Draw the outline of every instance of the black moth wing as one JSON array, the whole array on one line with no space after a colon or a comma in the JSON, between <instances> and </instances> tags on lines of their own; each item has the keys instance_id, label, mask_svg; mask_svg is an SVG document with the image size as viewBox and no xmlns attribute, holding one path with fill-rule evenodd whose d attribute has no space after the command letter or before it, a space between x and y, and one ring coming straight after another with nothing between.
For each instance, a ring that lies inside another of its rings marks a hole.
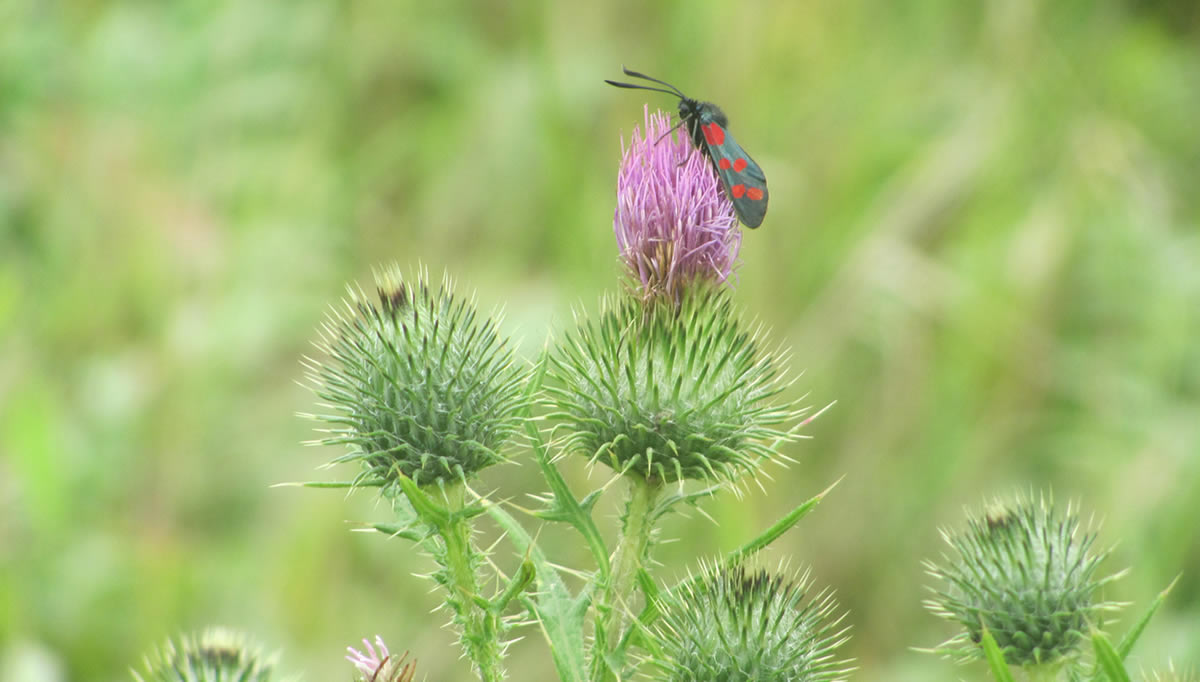
<instances>
[{"instance_id":1,"label":"black moth wing","mask_svg":"<svg viewBox=\"0 0 1200 682\"><path fill-rule=\"evenodd\" d=\"M728 129L728 118L716 104L709 102L702 102L688 98L681 98L678 106L680 118L685 125L693 142L694 146L708 154L709 150L701 124L715 123L723 129Z\"/></svg>"},{"instance_id":2,"label":"black moth wing","mask_svg":"<svg viewBox=\"0 0 1200 682\"><path fill-rule=\"evenodd\" d=\"M769 198L765 175L761 168L745 151L728 131L726 116L714 105L702 102L688 126L693 133L698 146L706 151L709 156L740 221L748 228L758 228L765 217Z\"/></svg>"}]
</instances>

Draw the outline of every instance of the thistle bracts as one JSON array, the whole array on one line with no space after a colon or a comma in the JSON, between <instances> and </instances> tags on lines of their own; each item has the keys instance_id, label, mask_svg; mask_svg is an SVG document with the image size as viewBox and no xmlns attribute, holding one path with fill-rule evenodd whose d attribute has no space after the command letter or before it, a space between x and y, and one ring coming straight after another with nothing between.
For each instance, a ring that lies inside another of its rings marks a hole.
<instances>
[{"instance_id":1,"label":"thistle bracts","mask_svg":"<svg viewBox=\"0 0 1200 682\"><path fill-rule=\"evenodd\" d=\"M776 427L800 416L793 404L772 401L783 388L776 368L777 356L761 350L759 339L736 316L724 289L698 286L677 304L663 299L647 303L628 297L609 303L595 321L583 321L559 346L550 366L552 415L567 425L565 449L576 451L621 473L666 483L688 479L726 481L757 472L762 463L775 457L774 444L791 434Z\"/></svg>"},{"instance_id":2,"label":"thistle bracts","mask_svg":"<svg viewBox=\"0 0 1200 682\"><path fill-rule=\"evenodd\" d=\"M393 492L397 473L423 485L461 481L504 458L501 449L520 424L525 373L514 364L512 354L492 320L478 316L471 304L455 296L447 280L435 291L424 274L414 282L404 282L396 266L376 275L376 297L351 288L349 299L325 322L318 347L329 357L324 363L307 358L308 379L331 413L311 416L328 425L327 435L314 443L348 445L351 451L334 462L357 461L363 465L357 483L382 486Z\"/></svg>"},{"instance_id":3,"label":"thistle bracts","mask_svg":"<svg viewBox=\"0 0 1200 682\"><path fill-rule=\"evenodd\" d=\"M177 642L168 641L157 651L144 660L144 672L133 671L133 677L141 682L267 682L271 679L274 663L273 657L267 658L241 634L225 628L211 628L199 634L181 636Z\"/></svg>"},{"instance_id":4,"label":"thistle bracts","mask_svg":"<svg viewBox=\"0 0 1200 682\"><path fill-rule=\"evenodd\" d=\"M926 603L931 612L960 624L965 630L937 648L963 661L982 657L980 645L984 628L993 636L1008 664L1026 666L1053 664L1075 656L1081 649L1091 628L1101 626L1102 612L1115 609L1117 604L1101 601L1098 591L1120 574L1096 578L1097 567L1109 552L1092 553L1095 531L1081 530L1077 512L1069 506L1061 518L1051 501L1024 499L1006 505L998 504L981 516L969 516L966 531L954 535L943 530L943 536L954 550L955 557L944 556L942 565L926 561L927 572L944 583Z\"/></svg>"},{"instance_id":5,"label":"thistle bracts","mask_svg":"<svg viewBox=\"0 0 1200 682\"><path fill-rule=\"evenodd\" d=\"M827 590L806 599L811 584L807 576L794 577L736 566L707 566L659 602L662 617L648 636L655 654L649 661L659 672L653 678L673 682L755 682L759 681L824 682L842 680L851 669L847 661L836 658L835 651L847 638L847 629L839 627L841 616L834 616L837 605Z\"/></svg>"},{"instance_id":6,"label":"thistle bracts","mask_svg":"<svg viewBox=\"0 0 1200 682\"><path fill-rule=\"evenodd\" d=\"M1200 676L1195 669L1189 668L1176 669L1173 661L1168 661L1167 666L1164 670L1156 670L1149 672L1144 672L1142 676L1143 682L1200 682Z\"/></svg>"}]
</instances>

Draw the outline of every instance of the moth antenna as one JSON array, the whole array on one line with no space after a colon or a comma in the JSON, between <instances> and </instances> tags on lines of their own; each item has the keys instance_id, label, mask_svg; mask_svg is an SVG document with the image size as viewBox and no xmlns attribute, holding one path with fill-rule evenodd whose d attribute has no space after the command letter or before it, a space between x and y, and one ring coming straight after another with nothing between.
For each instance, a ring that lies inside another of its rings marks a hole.
<instances>
[{"instance_id":1,"label":"moth antenna","mask_svg":"<svg viewBox=\"0 0 1200 682\"><path fill-rule=\"evenodd\" d=\"M661 84L671 90L673 94L685 99L687 98L677 87L669 83L629 69L623 66L622 69L624 74L632 77L639 78Z\"/></svg>"},{"instance_id":2,"label":"moth antenna","mask_svg":"<svg viewBox=\"0 0 1200 682\"><path fill-rule=\"evenodd\" d=\"M605 82L609 84L617 87L633 89L641 89L659 92L679 97L682 95L674 91L637 84L619 82L605 79Z\"/></svg>"}]
</instances>

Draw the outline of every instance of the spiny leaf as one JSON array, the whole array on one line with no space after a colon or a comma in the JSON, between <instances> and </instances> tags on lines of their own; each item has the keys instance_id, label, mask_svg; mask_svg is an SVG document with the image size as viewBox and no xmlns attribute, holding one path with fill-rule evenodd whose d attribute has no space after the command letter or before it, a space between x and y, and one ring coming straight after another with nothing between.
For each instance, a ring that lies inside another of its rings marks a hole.
<instances>
[{"instance_id":1,"label":"spiny leaf","mask_svg":"<svg viewBox=\"0 0 1200 682\"><path fill-rule=\"evenodd\" d=\"M989 630L985 626L982 631L981 644L985 658L997 682L1014 682L1014 678L996 641Z\"/></svg>"},{"instance_id":2,"label":"spiny leaf","mask_svg":"<svg viewBox=\"0 0 1200 682\"><path fill-rule=\"evenodd\" d=\"M1102 674L1099 679L1106 679L1112 682L1130 682L1130 678L1123 665L1121 656L1104 634L1097 630L1092 632L1092 641L1097 659L1098 669Z\"/></svg>"},{"instance_id":3,"label":"spiny leaf","mask_svg":"<svg viewBox=\"0 0 1200 682\"><path fill-rule=\"evenodd\" d=\"M752 555L766 547L797 523L805 516L830 492L843 480L839 479L826 489L799 505L757 537L725 557L726 564L732 564Z\"/></svg>"},{"instance_id":4,"label":"spiny leaf","mask_svg":"<svg viewBox=\"0 0 1200 682\"><path fill-rule=\"evenodd\" d=\"M1122 662L1126 659L1153 616L1165 601L1168 595L1178 582L1181 576L1177 576L1166 588L1160 592L1144 613L1122 640L1117 648L1118 655Z\"/></svg>"}]
</instances>

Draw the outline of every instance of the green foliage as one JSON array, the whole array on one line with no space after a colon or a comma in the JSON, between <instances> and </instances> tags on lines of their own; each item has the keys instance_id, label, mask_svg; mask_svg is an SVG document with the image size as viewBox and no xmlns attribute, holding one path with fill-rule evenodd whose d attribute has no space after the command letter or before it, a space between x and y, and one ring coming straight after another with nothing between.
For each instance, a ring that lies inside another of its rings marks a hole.
<instances>
[{"instance_id":1,"label":"green foliage","mask_svg":"<svg viewBox=\"0 0 1200 682\"><path fill-rule=\"evenodd\" d=\"M405 497L395 501L401 516L412 519L411 525L424 528L427 533L419 545L439 566L429 577L441 588L439 592L451 614L451 623L459 634L461 644L482 682L496 682L504 677L501 662L508 644L505 637L509 628L502 613L515 592L523 592L531 578L524 566L509 588L494 598L488 598L481 591L480 569L488 559L486 551L474 545L472 519L485 512L481 505L465 504L466 483L440 487L441 502L405 476L397 476L396 484Z\"/></svg>"},{"instance_id":2,"label":"green foliage","mask_svg":"<svg viewBox=\"0 0 1200 682\"><path fill-rule=\"evenodd\" d=\"M980 647L996 682L1015 682L1011 671L1007 664L1002 650L989 630L984 626L981 631Z\"/></svg>"},{"instance_id":3,"label":"green foliage","mask_svg":"<svg viewBox=\"0 0 1200 682\"><path fill-rule=\"evenodd\" d=\"M1110 682L1131 682L1131 677L1125 669L1120 656L1115 648L1102 632L1094 631L1091 638L1096 657L1098 670L1102 673L1097 679L1106 680Z\"/></svg>"}]
</instances>

